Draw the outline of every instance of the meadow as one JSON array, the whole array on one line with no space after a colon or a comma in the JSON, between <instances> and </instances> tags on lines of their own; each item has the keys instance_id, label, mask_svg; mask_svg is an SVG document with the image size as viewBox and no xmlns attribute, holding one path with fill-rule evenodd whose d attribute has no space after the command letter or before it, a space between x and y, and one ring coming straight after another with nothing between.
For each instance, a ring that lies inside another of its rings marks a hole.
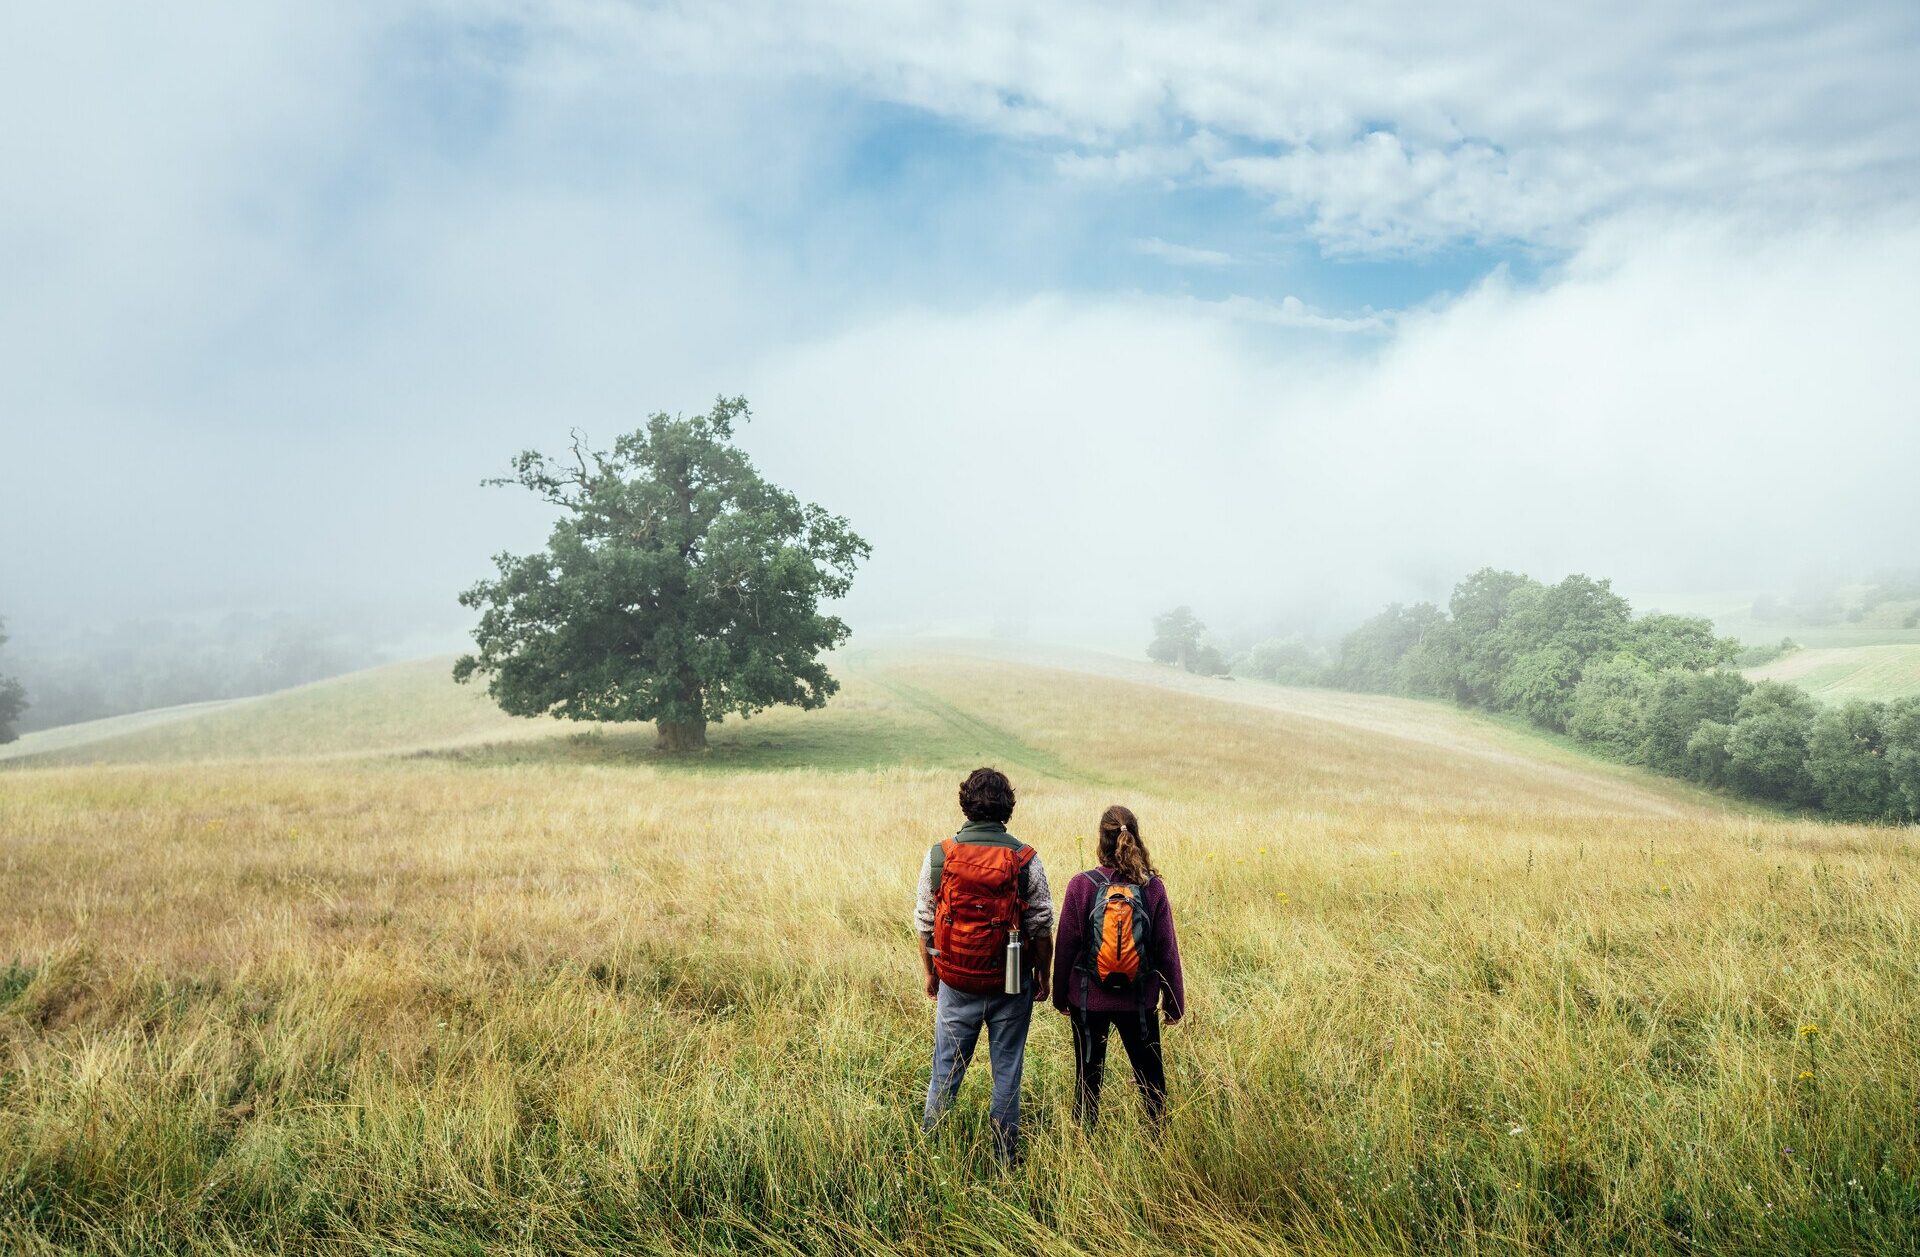
<instances>
[{"instance_id":1,"label":"meadow","mask_svg":"<svg viewBox=\"0 0 1920 1257\"><path fill-rule=\"evenodd\" d=\"M1894 1253L1920 1250L1920 882L1913 831L1814 823L1735 804L1434 703L1209 680L1093 657L862 647L836 661L846 689L826 710L726 723L708 755L683 764L653 755L650 732L507 720L429 662L77 739L26 740L0 768L0 1232L10 1252L529 1253L533 1252ZM1010 1172L992 1162L982 1077L970 1078L949 1130L919 1134L930 1028L908 917L921 853L955 826L958 775L982 761L1006 769L1022 791L1012 829L1037 846L1059 886L1089 860L1094 820L1109 801L1134 806L1174 898L1193 1012L1166 1035L1173 1104L1164 1142L1143 1140L1123 1069L1092 1137L1067 1120L1072 1067L1064 1018L1038 1011L1027 1076L1029 1154Z\"/></svg>"}]
</instances>

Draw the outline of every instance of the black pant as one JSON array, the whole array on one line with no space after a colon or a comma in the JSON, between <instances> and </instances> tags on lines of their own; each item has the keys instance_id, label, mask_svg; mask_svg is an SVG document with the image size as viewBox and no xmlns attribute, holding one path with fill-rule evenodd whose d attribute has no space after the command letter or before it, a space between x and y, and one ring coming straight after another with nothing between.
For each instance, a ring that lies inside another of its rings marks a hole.
<instances>
[{"instance_id":1,"label":"black pant","mask_svg":"<svg viewBox=\"0 0 1920 1257\"><path fill-rule=\"evenodd\" d=\"M1109 1027L1117 1030L1140 1089L1149 1123L1157 1130L1162 1122L1166 1100L1166 1078L1160 1038L1160 1021L1157 1009L1111 1013L1076 1009L1071 1013L1076 1056L1075 1116L1090 1130L1097 1122L1099 1093L1104 1073Z\"/></svg>"}]
</instances>

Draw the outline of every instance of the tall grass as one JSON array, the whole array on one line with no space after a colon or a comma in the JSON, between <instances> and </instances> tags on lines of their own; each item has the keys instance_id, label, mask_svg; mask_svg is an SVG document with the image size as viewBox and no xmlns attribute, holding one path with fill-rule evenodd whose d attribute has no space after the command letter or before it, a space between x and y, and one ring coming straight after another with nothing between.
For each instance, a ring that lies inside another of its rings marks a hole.
<instances>
[{"instance_id":1,"label":"tall grass","mask_svg":"<svg viewBox=\"0 0 1920 1257\"><path fill-rule=\"evenodd\" d=\"M1272 711L1105 679L969 662L876 663L825 727L913 729L906 764L692 773L561 738L550 755L51 768L0 773L0 1231L17 1251L660 1252L1910 1252L1920 1248L1920 889L1910 835L1732 814L1655 782L1525 759L1514 742L1405 704ZM1194 1012L1166 1034L1174 1107L1163 1143L1144 1140L1122 1070L1092 1138L1067 1121L1072 1062L1063 1018L1037 1013L1028 1073L1029 1156L1011 1173L994 1168L980 1079L969 1080L950 1130L918 1134L930 1029L907 918L923 847L952 826L954 764L978 750L1003 758L1023 790L1014 828L1039 847L1059 883L1085 861L1099 807L1118 798L1137 808L1179 915Z\"/></svg>"}]
</instances>

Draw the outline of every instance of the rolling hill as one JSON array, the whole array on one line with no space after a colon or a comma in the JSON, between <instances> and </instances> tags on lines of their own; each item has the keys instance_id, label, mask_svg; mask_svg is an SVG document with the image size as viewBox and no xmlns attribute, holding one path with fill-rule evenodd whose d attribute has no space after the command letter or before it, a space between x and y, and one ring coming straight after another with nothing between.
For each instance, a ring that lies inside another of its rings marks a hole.
<instances>
[{"instance_id":1,"label":"rolling hill","mask_svg":"<svg viewBox=\"0 0 1920 1257\"><path fill-rule=\"evenodd\" d=\"M1831 647L1808 647L1746 672L1751 679L1770 679L1792 683L1824 702L1838 703L1853 700L1887 700L1920 694L1920 644L1905 643Z\"/></svg>"}]
</instances>

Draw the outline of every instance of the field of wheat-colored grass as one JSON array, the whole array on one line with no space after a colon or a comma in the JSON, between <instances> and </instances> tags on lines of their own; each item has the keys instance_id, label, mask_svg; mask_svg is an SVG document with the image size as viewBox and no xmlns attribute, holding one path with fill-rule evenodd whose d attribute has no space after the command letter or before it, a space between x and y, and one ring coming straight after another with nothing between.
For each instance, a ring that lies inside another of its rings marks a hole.
<instances>
[{"instance_id":1,"label":"field of wheat-colored grass","mask_svg":"<svg viewBox=\"0 0 1920 1257\"><path fill-rule=\"evenodd\" d=\"M1842 827L1763 815L1425 703L1207 682L1135 667L1034 666L1002 658L878 649L839 660L847 689L828 709L724 725L712 754L685 765L656 759L645 731L574 731L463 709L471 695L402 669L396 706L363 677L352 699L264 700L0 765L0 1233L9 1251L394 1253L761 1252L1674 1253L1913 1252L1920 1246L1920 876L1912 831ZM1012 829L1037 846L1059 888L1090 856L1092 822L1109 801L1134 806L1174 897L1193 1013L1166 1033L1173 1110L1164 1143L1143 1140L1121 1068L1091 1139L1067 1121L1072 1059L1064 1019L1037 1012L1027 1075L1028 1156L1010 1172L990 1157L983 1077L969 1079L950 1129L920 1136L930 1025L909 924L913 880L926 845L952 831L959 771L985 761L1006 769L1022 791Z\"/></svg>"}]
</instances>

